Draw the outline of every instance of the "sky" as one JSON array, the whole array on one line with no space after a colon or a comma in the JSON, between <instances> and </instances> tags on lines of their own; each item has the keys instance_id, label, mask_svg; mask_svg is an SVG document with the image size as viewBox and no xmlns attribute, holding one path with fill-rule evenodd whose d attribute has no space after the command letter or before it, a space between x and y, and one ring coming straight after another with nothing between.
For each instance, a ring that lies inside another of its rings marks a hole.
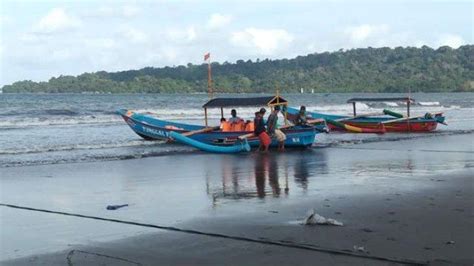
<instances>
[{"instance_id":1,"label":"sky","mask_svg":"<svg viewBox=\"0 0 474 266\"><path fill-rule=\"evenodd\" d=\"M466 44L474 44L474 1L433 1L423 0L401 1L246 1L167 1L123 0L47 1L1 0L0 5L0 87L21 80L45 81L60 75L78 75L85 72L107 71L111 72L142 68L147 66L158 67L184 65L188 63L201 64L205 53L210 52L212 61L223 63L244 60L293 58L300 55L368 47L427 46L434 48L446 45L456 48Z\"/></svg>"}]
</instances>

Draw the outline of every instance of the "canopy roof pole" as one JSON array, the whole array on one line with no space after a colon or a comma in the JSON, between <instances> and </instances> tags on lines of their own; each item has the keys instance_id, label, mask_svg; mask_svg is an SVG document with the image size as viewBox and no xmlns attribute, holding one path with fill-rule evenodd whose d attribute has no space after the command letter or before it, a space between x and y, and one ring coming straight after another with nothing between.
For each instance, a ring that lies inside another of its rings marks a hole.
<instances>
[{"instance_id":1,"label":"canopy roof pole","mask_svg":"<svg viewBox=\"0 0 474 266\"><path fill-rule=\"evenodd\" d=\"M353 106L353 114L355 118L356 115L356 102L354 102L356 101L352 102Z\"/></svg>"},{"instance_id":2,"label":"canopy roof pole","mask_svg":"<svg viewBox=\"0 0 474 266\"><path fill-rule=\"evenodd\" d=\"M208 124L208 119L207 112L207 108L204 108L205 120L205 125L207 128Z\"/></svg>"},{"instance_id":3,"label":"canopy roof pole","mask_svg":"<svg viewBox=\"0 0 474 266\"><path fill-rule=\"evenodd\" d=\"M221 107L221 118L224 118L223 107Z\"/></svg>"},{"instance_id":4,"label":"canopy roof pole","mask_svg":"<svg viewBox=\"0 0 474 266\"><path fill-rule=\"evenodd\" d=\"M407 100L407 117L410 117L410 100Z\"/></svg>"}]
</instances>

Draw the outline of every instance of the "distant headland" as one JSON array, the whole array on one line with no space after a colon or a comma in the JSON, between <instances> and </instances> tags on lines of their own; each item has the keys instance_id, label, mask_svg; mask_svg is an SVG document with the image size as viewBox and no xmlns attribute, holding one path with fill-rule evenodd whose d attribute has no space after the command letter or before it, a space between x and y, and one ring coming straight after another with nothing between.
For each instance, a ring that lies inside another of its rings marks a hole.
<instances>
[{"instance_id":1,"label":"distant headland","mask_svg":"<svg viewBox=\"0 0 474 266\"><path fill-rule=\"evenodd\" d=\"M465 45L455 49L445 46L435 49L425 46L418 48L411 47L383 48L364 48L311 54L290 59L245 61L240 59L234 63L212 63L213 86L217 92L233 92L237 93L254 92L274 92L277 87L282 92L299 92L303 87L305 91L324 92L408 92L474 92L474 45ZM48 82L20 81L1 87L2 93L172 93L203 92L207 91L207 64L194 65L189 63L185 66L165 67L160 68L148 67L141 69L116 72L104 72L86 73L76 76L66 76L52 77Z\"/></svg>"}]
</instances>

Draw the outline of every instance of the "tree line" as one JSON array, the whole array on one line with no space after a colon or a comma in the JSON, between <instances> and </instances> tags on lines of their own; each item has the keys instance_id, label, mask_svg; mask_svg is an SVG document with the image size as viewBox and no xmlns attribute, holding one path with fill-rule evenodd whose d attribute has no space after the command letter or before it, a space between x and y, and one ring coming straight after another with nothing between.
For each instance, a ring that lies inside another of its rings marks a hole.
<instances>
[{"instance_id":1,"label":"tree line","mask_svg":"<svg viewBox=\"0 0 474 266\"><path fill-rule=\"evenodd\" d=\"M405 92L409 90L413 92L447 92L474 91L474 45L465 45L455 49L445 46L435 49L425 46L418 48L411 47L383 48L364 48L311 54L290 59L245 61L240 59L234 63L212 63L213 85L214 91L239 93L248 92L274 92L277 87L282 92L298 92L303 87L305 91L326 92ZM40 92L51 93L70 93L91 92L114 93L170 93L207 92L207 64L194 65L190 63L185 66L165 67L160 68L148 67L142 69L113 72L100 71L93 73L86 73L76 76L66 76L52 77L48 82L20 81L2 87L4 93L16 93L21 92L36 93Z\"/></svg>"}]
</instances>

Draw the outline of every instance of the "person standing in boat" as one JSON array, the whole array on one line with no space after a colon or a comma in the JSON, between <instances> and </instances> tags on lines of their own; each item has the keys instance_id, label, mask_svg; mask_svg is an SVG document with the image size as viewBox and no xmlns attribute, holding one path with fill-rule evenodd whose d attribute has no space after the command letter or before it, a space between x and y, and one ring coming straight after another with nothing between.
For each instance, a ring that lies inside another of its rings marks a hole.
<instances>
[{"instance_id":1,"label":"person standing in boat","mask_svg":"<svg viewBox=\"0 0 474 266\"><path fill-rule=\"evenodd\" d=\"M231 117L228 122L230 123L233 132L234 131L244 131L245 129L245 124L244 120L237 116L237 111L234 109L232 109L231 112Z\"/></svg>"},{"instance_id":2,"label":"person standing in boat","mask_svg":"<svg viewBox=\"0 0 474 266\"><path fill-rule=\"evenodd\" d=\"M295 123L297 125L306 125L307 121L306 108L305 106L301 106L298 114L296 118Z\"/></svg>"},{"instance_id":3,"label":"person standing in boat","mask_svg":"<svg viewBox=\"0 0 474 266\"><path fill-rule=\"evenodd\" d=\"M286 136L282 131L277 128L278 116L278 114L280 110L280 106L276 105L273 110L269 116L267 122L267 130L270 136L276 138L278 142L278 150L280 151L284 151L284 141L286 140Z\"/></svg>"},{"instance_id":4,"label":"person standing in boat","mask_svg":"<svg viewBox=\"0 0 474 266\"><path fill-rule=\"evenodd\" d=\"M266 131L265 124L263 120L264 115L266 111L264 108L261 108L260 111L255 113L254 124L254 133L259 139L259 150L263 152L267 152L270 144L271 143L271 139L267 133Z\"/></svg>"},{"instance_id":5,"label":"person standing in boat","mask_svg":"<svg viewBox=\"0 0 474 266\"><path fill-rule=\"evenodd\" d=\"M238 123L243 122L243 118L242 120L241 118L237 116L237 111L234 109L232 109L231 112L231 117L228 121L233 124L237 124Z\"/></svg>"}]
</instances>

